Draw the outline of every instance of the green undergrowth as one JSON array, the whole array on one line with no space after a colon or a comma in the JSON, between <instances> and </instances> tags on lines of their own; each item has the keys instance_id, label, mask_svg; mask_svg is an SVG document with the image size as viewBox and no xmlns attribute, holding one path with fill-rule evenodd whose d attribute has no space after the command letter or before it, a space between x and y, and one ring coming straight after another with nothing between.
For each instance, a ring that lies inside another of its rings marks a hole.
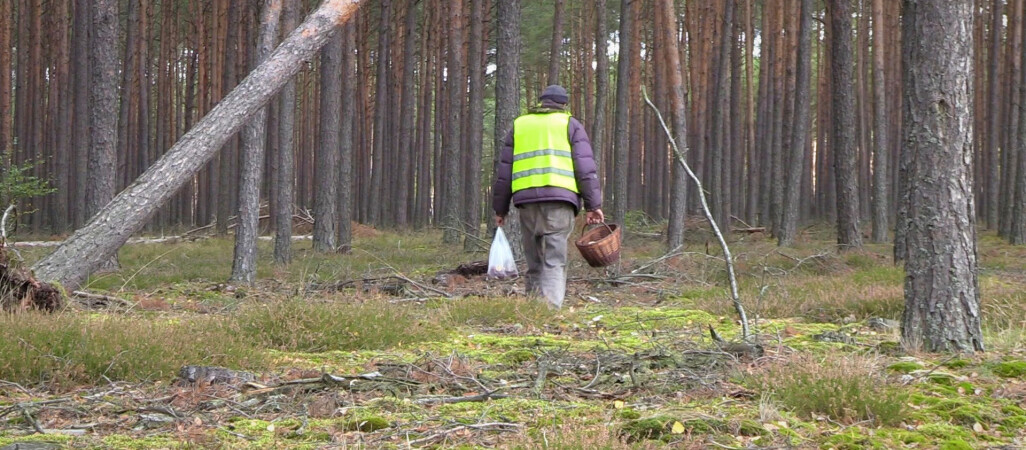
<instances>
[{"instance_id":1,"label":"green undergrowth","mask_svg":"<svg viewBox=\"0 0 1026 450\"><path fill-rule=\"evenodd\" d=\"M464 378L465 388L433 392L429 382L415 390L338 392L344 399L328 417L301 417L272 410L252 417L223 410L232 417L187 439L166 428L144 433L105 431L79 438L57 438L72 446L102 448L304 448L380 446L397 448L447 427L491 422L520 424L518 431L455 434L429 444L442 448L763 448L982 448L1026 440L1022 384L1026 378L1022 341L1026 333L1026 289L1020 279L1006 275L1025 254L986 235L981 240L982 311L988 353L980 355L933 355L907 350L899 343L900 331L869 328L869 318L901 319L904 272L890 262L888 245L837 255L822 228L806 229L795 248L777 249L771 241L754 236L732 236L741 292L753 333L765 350L764 357L726 355L710 337L710 326L729 343L740 339L741 328L726 292L718 247L711 244L708 256L697 233L690 236L684 254L652 268L674 282L616 286L594 281L572 283L566 309L554 312L540 302L515 296L475 295L410 301L356 288L335 292L313 289L315 284L386 277L397 273L426 285L437 271L486 256L437 245L439 233L371 233L358 238L350 255L316 254L305 240L296 243L296 258L290 267L277 267L261 259L258 285L226 287L232 244L228 239L124 247L121 252L122 271L93 277L90 288L128 299L136 305L126 310L93 312L72 309L56 315L25 314L0 316L0 380L63 391L116 381L168 382L183 364L213 365L273 374L297 368L350 376L409 364L428 369L430 361L454 359L486 386L499 387L509 398L431 406L417 403L411 396L472 395L479 386ZM659 239L636 234L626 249L622 274L663 254ZM659 224L635 215L630 225L647 234L658 230ZM0 429L0 446L15 440L13 432ZM586 271L574 255L571 278ZM143 307L154 298L167 303L166 307ZM23 423L5 421L2 427L27 429ZM260 243L261 258L270 258L268 245ZM10 404L0 390L0 412ZM537 378L544 365L548 378Z\"/></svg>"}]
</instances>

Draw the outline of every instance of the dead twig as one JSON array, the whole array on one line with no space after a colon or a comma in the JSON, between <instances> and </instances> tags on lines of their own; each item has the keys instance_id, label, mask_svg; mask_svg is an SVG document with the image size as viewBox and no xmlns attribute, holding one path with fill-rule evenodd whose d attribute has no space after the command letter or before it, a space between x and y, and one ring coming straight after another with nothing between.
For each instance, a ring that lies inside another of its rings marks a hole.
<instances>
[{"instance_id":1,"label":"dead twig","mask_svg":"<svg viewBox=\"0 0 1026 450\"><path fill-rule=\"evenodd\" d=\"M22 407L20 409L26 421L30 423L32 427L37 433L42 434L46 434L46 431L42 428L38 422L32 415L28 408Z\"/></svg>"},{"instance_id":2,"label":"dead twig","mask_svg":"<svg viewBox=\"0 0 1026 450\"><path fill-rule=\"evenodd\" d=\"M726 264L730 286L731 295L735 309L739 315L742 329L742 339L748 340L750 334L747 316L739 297L738 285L733 264L733 259L729 248L724 237L710 211L700 179L693 172L687 162L684 154L680 149L664 120L660 111L650 100L645 89L642 89L645 101L654 111L670 143L678 162L685 170L697 187L703 211L720 243Z\"/></svg>"},{"instance_id":3,"label":"dead twig","mask_svg":"<svg viewBox=\"0 0 1026 450\"><path fill-rule=\"evenodd\" d=\"M508 395L499 393L501 389L490 391L475 395L467 396L441 397L434 397L422 398L415 401L415 403L423 405L450 404L468 402L482 402L493 399L498 399L507 398Z\"/></svg>"},{"instance_id":4,"label":"dead twig","mask_svg":"<svg viewBox=\"0 0 1026 450\"><path fill-rule=\"evenodd\" d=\"M506 432L517 431L523 426L519 424L511 423L494 422L496 423L487 423L471 425L462 425L419 439L407 442L407 446L411 447L419 445L427 444L451 434L470 429L485 431L497 431Z\"/></svg>"},{"instance_id":5,"label":"dead twig","mask_svg":"<svg viewBox=\"0 0 1026 450\"><path fill-rule=\"evenodd\" d=\"M100 302L104 302L116 304L119 306L129 306L130 302L120 298L112 296L92 293L81 291L73 291L71 296L77 299L90 300L94 302L79 302L89 307L95 307Z\"/></svg>"}]
</instances>

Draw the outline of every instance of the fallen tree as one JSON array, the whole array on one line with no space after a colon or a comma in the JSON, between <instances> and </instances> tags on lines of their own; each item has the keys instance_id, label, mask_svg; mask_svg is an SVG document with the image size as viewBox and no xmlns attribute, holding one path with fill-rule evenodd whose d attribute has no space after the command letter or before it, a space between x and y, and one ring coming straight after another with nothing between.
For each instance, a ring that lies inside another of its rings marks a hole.
<instances>
[{"instance_id":1,"label":"fallen tree","mask_svg":"<svg viewBox=\"0 0 1026 450\"><path fill-rule=\"evenodd\" d=\"M211 159L227 140L241 129L257 111L265 105L285 83L301 69L302 62L312 57L330 37L359 7L361 0L325 0L281 45L171 148L168 152L55 250L32 267L39 280L61 283L66 289L77 289L94 270L107 260L190 178Z\"/></svg>"}]
</instances>

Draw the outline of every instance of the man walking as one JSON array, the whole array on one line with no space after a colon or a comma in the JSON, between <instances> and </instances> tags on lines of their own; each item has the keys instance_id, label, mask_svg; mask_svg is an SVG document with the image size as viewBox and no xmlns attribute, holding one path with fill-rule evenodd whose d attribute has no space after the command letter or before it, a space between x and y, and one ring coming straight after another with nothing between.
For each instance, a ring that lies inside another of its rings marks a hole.
<instances>
[{"instance_id":1,"label":"man walking","mask_svg":"<svg viewBox=\"0 0 1026 450\"><path fill-rule=\"evenodd\" d=\"M551 85L544 89L539 99L540 104L516 119L501 148L493 184L493 206L497 226L502 226L511 203L519 208L523 239L523 248L527 262L526 289L529 295L542 295L551 307L560 308L564 300L566 281L567 241L573 227L574 218L583 205L588 224L604 223L601 188L590 142L583 125L566 110L568 95L563 86Z\"/></svg>"}]
</instances>

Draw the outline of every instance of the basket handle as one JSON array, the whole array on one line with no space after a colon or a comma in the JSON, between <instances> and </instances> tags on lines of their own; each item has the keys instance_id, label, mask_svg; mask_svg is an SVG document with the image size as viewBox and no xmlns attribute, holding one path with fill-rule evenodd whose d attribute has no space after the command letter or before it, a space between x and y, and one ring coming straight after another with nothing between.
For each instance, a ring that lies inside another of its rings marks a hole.
<instances>
[{"instance_id":1,"label":"basket handle","mask_svg":"<svg viewBox=\"0 0 1026 450\"><path fill-rule=\"evenodd\" d=\"M578 236L579 237L583 236L588 225L586 220L582 225L581 230ZM596 227L601 226L605 226L609 231L611 233L613 232L611 228L607 222L603 222L599 224L592 224L596 226Z\"/></svg>"}]
</instances>

